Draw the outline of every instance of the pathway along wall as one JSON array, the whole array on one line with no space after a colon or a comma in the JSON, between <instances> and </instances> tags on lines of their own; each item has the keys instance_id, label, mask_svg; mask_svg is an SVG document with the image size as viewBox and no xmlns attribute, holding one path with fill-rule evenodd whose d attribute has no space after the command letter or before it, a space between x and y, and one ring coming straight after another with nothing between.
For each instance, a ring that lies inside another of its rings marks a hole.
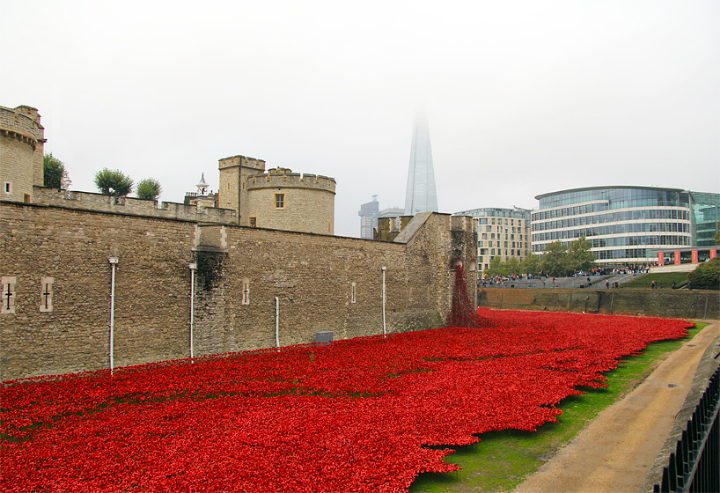
<instances>
[{"instance_id":1,"label":"pathway along wall","mask_svg":"<svg viewBox=\"0 0 720 493\"><path fill-rule=\"evenodd\" d=\"M195 356L271 347L275 346L275 297L279 300L280 345L315 342L315 332L333 330L335 339L382 334L382 267L386 266L386 317L388 333L441 327L449 311L452 290L451 253L451 217L440 214L417 215L415 221L416 232L402 244L225 225L202 225L197 222L68 209L62 207L0 202L0 277L3 283L3 309L0 313L0 380L108 368L111 277L110 257L118 257L115 285L114 358L115 367L189 357L191 285L189 263L197 263L194 333Z\"/></svg>"},{"instance_id":2,"label":"pathway along wall","mask_svg":"<svg viewBox=\"0 0 720 493\"><path fill-rule=\"evenodd\" d=\"M584 312L682 318L695 319L720 319L720 292L703 290L684 291L670 290L618 289L597 290L579 289L526 289L500 288L486 289L480 288L478 292L478 306L499 309L515 309Z\"/></svg>"}]
</instances>

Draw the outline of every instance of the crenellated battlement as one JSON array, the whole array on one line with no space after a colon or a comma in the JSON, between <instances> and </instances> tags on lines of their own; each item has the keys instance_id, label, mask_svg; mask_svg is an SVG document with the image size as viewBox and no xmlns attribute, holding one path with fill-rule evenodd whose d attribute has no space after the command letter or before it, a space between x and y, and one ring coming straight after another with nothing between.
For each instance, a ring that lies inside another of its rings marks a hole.
<instances>
[{"instance_id":1,"label":"crenellated battlement","mask_svg":"<svg viewBox=\"0 0 720 493\"><path fill-rule=\"evenodd\" d=\"M209 223L229 224L237 222L236 212L234 210L177 203L173 202L163 202L158 205L153 201L130 197L117 197L88 192L69 191L40 187L35 187L34 194L34 203L39 205L58 206L65 208L133 215Z\"/></svg>"},{"instance_id":2,"label":"crenellated battlement","mask_svg":"<svg viewBox=\"0 0 720 493\"><path fill-rule=\"evenodd\" d=\"M244 168L248 168L261 171L265 171L265 162L266 161L250 157L239 155L219 159L219 169L225 169L239 166Z\"/></svg>"},{"instance_id":3,"label":"crenellated battlement","mask_svg":"<svg viewBox=\"0 0 720 493\"><path fill-rule=\"evenodd\" d=\"M41 119L37 109L29 106L19 106L14 109L0 106L0 131L6 136L10 136L23 141L32 146L34 151L37 147L38 143L44 143L44 127L40 124Z\"/></svg>"},{"instance_id":4,"label":"crenellated battlement","mask_svg":"<svg viewBox=\"0 0 720 493\"><path fill-rule=\"evenodd\" d=\"M293 173L290 168L270 168L266 173L248 177L247 182L247 186L248 190L255 190L267 188L300 188L318 190L324 190L335 194L336 186L336 179L325 176L307 173L301 175L300 173Z\"/></svg>"}]
</instances>

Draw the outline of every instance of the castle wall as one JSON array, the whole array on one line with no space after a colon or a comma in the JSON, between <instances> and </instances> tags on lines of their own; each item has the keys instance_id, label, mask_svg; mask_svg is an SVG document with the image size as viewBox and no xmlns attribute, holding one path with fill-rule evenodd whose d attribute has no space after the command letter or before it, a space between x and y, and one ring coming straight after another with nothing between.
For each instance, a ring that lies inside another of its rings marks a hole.
<instances>
[{"instance_id":1,"label":"castle wall","mask_svg":"<svg viewBox=\"0 0 720 493\"><path fill-rule=\"evenodd\" d=\"M334 204L336 183L334 179L319 175L293 173L288 169L279 168L270 170L265 174L247 177L248 218L254 218L254 224L259 227L330 235L334 233ZM282 206L278 208L277 195L282 194Z\"/></svg>"},{"instance_id":2,"label":"castle wall","mask_svg":"<svg viewBox=\"0 0 720 493\"><path fill-rule=\"evenodd\" d=\"M39 205L50 205L90 211L96 211L147 216L160 218L202 222L225 223L236 223L236 215L234 210L209 207L202 207L171 202L162 202L158 208L154 201L130 197L116 197L96 193L56 190L49 188L35 187L33 202Z\"/></svg>"},{"instance_id":3,"label":"castle wall","mask_svg":"<svg viewBox=\"0 0 720 493\"><path fill-rule=\"evenodd\" d=\"M275 346L275 297L279 302L280 345L313 342L317 331L333 330L335 339L382 334L382 269L385 265L387 331L397 332L442 326L450 307L452 276L449 268L452 238L450 216L430 213L416 218L413 235L394 243L215 224L202 224L158 218L94 212L62 207L0 202L0 276L4 282L14 281L14 313L0 313L0 380L108 368L111 273L108 257L117 256L115 330L115 367L189 357L190 322L190 262L197 263L194 336L196 356Z\"/></svg>"},{"instance_id":4,"label":"castle wall","mask_svg":"<svg viewBox=\"0 0 720 493\"><path fill-rule=\"evenodd\" d=\"M33 197L33 186L43 186L43 175L44 129L40 122L40 116L35 109L28 106L20 106L14 109L0 106L0 199L22 202L30 202Z\"/></svg>"},{"instance_id":5,"label":"castle wall","mask_svg":"<svg viewBox=\"0 0 720 493\"><path fill-rule=\"evenodd\" d=\"M698 290L678 290L662 289L654 290L621 288L623 289L536 289L482 288L478 290L479 305L491 308L584 312L596 312L604 314L616 314L699 319L720 319L720 293L716 291Z\"/></svg>"}]
</instances>

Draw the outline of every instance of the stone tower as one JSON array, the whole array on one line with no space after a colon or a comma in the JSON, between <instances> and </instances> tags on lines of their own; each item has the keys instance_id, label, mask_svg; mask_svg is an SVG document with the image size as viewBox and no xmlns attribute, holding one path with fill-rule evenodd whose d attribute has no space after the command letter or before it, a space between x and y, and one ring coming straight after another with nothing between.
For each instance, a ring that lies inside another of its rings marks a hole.
<instances>
[{"instance_id":1,"label":"stone tower","mask_svg":"<svg viewBox=\"0 0 720 493\"><path fill-rule=\"evenodd\" d=\"M405 216L411 216L421 212L438 212L437 195L434 174L433 163L427 119L423 113L419 113L415 120L412 141L406 195Z\"/></svg>"},{"instance_id":2,"label":"stone tower","mask_svg":"<svg viewBox=\"0 0 720 493\"><path fill-rule=\"evenodd\" d=\"M218 194L217 207L236 210L238 225L245 226L322 234L334 234L334 203L336 183L335 179L319 175L294 173L288 168L274 168L265 172L265 161L243 156L234 156L219 160L220 186Z\"/></svg>"},{"instance_id":3,"label":"stone tower","mask_svg":"<svg viewBox=\"0 0 720 493\"><path fill-rule=\"evenodd\" d=\"M218 194L218 207L228 209L232 209L236 211L239 225L249 226L248 211L248 198L247 181L249 177L253 176L262 175L265 171L265 161L245 156L239 155L225 158L219 160L219 178L220 184Z\"/></svg>"},{"instance_id":4,"label":"stone tower","mask_svg":"<svg viewBox=\"0 0 720 493\"><path fill-rule=\"evenodd\" d=\"M36 108L22 105L13 109L0 106L0 188L0 198L7 200L32 203L33 197L33 186L44 186L43 167L44 145L46 140L44 136L44 128L40 122L41 118Z\"/></svg>"},{"instance_id":5,"label":"stone tower","mask_svg":"<svg viewBox=\"0 0 720 493\"><path fill-rule=\"evenodd\" d=\"M265 228L330 235L334 234L334 203L336 184L335 179L320 175L294 173L288 168L276 168L268 170L266 174L247 177L248 225Z\"/></svg>"}]
</instances>

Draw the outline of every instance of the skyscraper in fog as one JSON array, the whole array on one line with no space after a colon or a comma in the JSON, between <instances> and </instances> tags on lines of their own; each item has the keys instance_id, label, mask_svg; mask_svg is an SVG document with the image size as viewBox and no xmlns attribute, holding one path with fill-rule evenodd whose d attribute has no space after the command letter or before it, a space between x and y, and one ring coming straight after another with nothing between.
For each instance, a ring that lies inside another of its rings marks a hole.
<instances>
[{"instance_id":1,"label":"skyscraper in fog","mask_svg":"<svg viewBox=\"0 0 720 493\"><path fill-rule=\"evenodd\" d=\"M434 174L433 164L428 125L427 120L424 114L418 114L414 126L411 148L405 207L405 215L414 215L420 212L438 212L437 195Z\"/></svg>"}]
</instances>

